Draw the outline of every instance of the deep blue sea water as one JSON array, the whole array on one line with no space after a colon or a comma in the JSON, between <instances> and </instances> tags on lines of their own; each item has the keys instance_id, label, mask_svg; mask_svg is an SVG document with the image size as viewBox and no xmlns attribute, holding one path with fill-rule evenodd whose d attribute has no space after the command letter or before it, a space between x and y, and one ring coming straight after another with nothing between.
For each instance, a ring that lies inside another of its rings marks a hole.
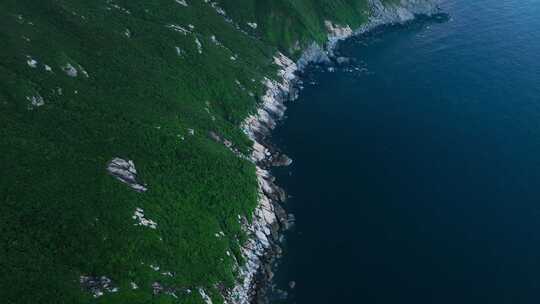
<instances>
[{"instance_id":1,"label":"deep blue sea water","mask_svg":"<svg viewBox=\"0 0 540 304\"><path fill-rule=\"evenodd\" d=\"M289 104L288 117L275 133L274 139L295 161L291 167L276 171L280 182L292 196L287 206L297 217L296 229L289 233L285 256L278 272L279 287L289 292L287 303L367 303L457 304L540 303L540 0L447 0L442 6L447 16L433 19L422 19L405 26L387 27L343 43L339 53L355 58L360 71L351 72L314 69L309 73L300 98ZM287 287L288 281L296 281L293 291Z\"/></svg>"}]
</instances>

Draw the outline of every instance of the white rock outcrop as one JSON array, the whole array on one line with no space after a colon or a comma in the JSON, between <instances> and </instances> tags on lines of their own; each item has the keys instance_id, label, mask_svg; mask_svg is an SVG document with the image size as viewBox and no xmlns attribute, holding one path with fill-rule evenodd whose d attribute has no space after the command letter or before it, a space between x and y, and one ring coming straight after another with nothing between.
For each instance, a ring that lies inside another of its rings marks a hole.
<instances>
[{"instance_id":1,"label":"white rock outcrop","mask_svg":"<svg viewBox=\"0 0 540 304\"><path fill-rule=\"evenodd\" d=\"M201 54L203 53L202 46L202 44L200 40L196 37L195 39L195 43L197 48L198 53Z\"/></svg>"},{"instance_id":2,"label":"white rock outcrop","mask_svg":"<svg viewBox=\"0 0 540 304\"><path fill-rule=\"evenodd\" d=\"M207 295L206 291L202 288L199 288L198 291L201 296L203 300L206 304L211 304L213 303L211 298Z\"/></svg>"},{"instance_id":3,"label":"white rock outcrop","mask_svg":"<svg viewBox=\"0 0 540 304\"><path fill-rule=\"evenodd\" d=\"M430 16L440 12L439 5L438 7L439 0L402 0L397 4L385 5L379 0L368 0L371 8L371 16L368 23L353 32L356 35L367 32L375 27L387 24L402 24L412 20L418 15L425 15Z\"/></svg>"},{"instance_id":4,"label":"white rock outcrop","mask_svg":"<svg viewBox=\"0 0 540 304\"><path fill-rule=\"evenodd\" d=\"M137 171L134 164L132 160L126 160L117 157L113 159L108 163L107 168L108 173L123 183L128 185L129 187L138 192L145 192L148 190L146 186L137 181Z\"/></svg>"},{"instance_id":5,"label":"white rock outcrop","mask_svg":"<svg viewBox=\"0 0 540 304\"><path fill-rule=\"evenodd\" d=\"M189 6L188 5L186 1L187 0L175 0L175 2L185 7Z\"/></svg>"},{"instance_id":6,"label":"white rock outcrop","mask_svg":"<svg viewBox=\"0 0 540 304\"><path fill-rule=\"evenodd\" d=\"M90 292L94 298L102 297L105 293L115 293L120 290L113 284L111 279L105 276L97 277L81 275L79 281L81 286L85 291Z\"/></svg>"},{"instance_id":7,"label":"white rock outcrop","mask_svg":"<svg viewBox=\"0 0 540 304\"><path fill-rule=\"evenodd\" d=\"M136 208L136 209L133 216L131 217L138 222L134 225L137 226L142 226L147 227L153 229L157 229L157 223L145 217L144 210L141 208Z\"/></svg>"},{"instance_id":8,"label":"white rock outcrop","mask_svg":"<svg viewBox=\"0 0 540 304\"><path fill-rule=\"evenodd\" d=\"M325 24L328 34L328 42L332 45L336 43L337 41L345 39L353 35L353 31L349 25L342 26L338 25L335 24L328 20L327 21L326 19Z\"/></svg>"},{"instance_id":9,"label":"white rock outcrop","mask_svg":"<svg viewBox=\"0 0 540 304\"><path fill-rule=\"evenodd\" d=\"M65 65L61 67L64 72L70 77L77 77L78 75L78 70L70 63L66 63Z\"/></svg>"},{"instance_id":10,"label":"white rock outcrop","mask_svg":"<svg viewBox=\"0 0 540 304\"><path fill-rule=\"evenodd\" d=\"M192 33L192 31L187 29L186 28L179 25L174 24L170 24L166 27L176 32L178 32L184 35L186 35Z\"/></svg>"},{"instance_id":11,"label":"white rock outcrop","mask_svg":"<svg viewBox=\"0 0 540 304\"><path fill-rule=\"evenodd\" d=\"M28 66L32 68L37 68L38 66L38 62L36 60L29 56L27 56L27 61L26 61Z\"/></svg>"},{"instance_id":12,"label":"white rock outcrop","mask_svg":"<svg viewBox=\"0 0 540 304\"><path fill-rule=\"evenodd\" d=\"M37 94L32 96L27 96L26 99L30 102L29 107L29 109L31 109L43 106L45 103L44 99L41 95Z\"/></svg>"},{"instance_id":13,"label":"white rock outcrop","mask_svg":"<svg viewBox=\"0 0 540 304\"><path fill-rule=\"evenodd\" d=\"M256 278L263 265L263 259L270 251L276 240L273 233L280 224L276 209L277 200L281 197L279 188L274 184L273 179L269 172L257 165L257 176L259 187L259 204L254 213L254 217L250 224L245 220L245 227L250 237L242 249L242 253L246 261L245 265L240 268L240 280L233 290L225 297L229 303L242 304L251 303L256 285ZM251 159L256 164L263 162L271 156L269 149L261 141L276 125L276 121L282 118L286 109L284 102L296 94L293 88L296 77L295 73L298 69L297 65L283 54L279 53L274 58L274 63L279 67L278 74L278 80L273 80L266 78L263 83L268 87L266 93L262 98L262 102L257 112L246 119L242 127L244 132L254 141Z\"/></svg>"}]
</instances>

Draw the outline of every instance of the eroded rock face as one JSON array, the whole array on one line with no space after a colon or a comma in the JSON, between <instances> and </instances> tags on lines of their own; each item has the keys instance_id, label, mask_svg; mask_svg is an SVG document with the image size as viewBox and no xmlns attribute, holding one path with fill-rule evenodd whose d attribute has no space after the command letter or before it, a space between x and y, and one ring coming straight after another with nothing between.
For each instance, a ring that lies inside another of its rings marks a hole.
<instances>
[{"instance_id":1,"label":"eroded rock face","mask_svg":"<svg viewBox=\"0 0 540 304\"><path fill-rule=\"evenodd\" d=\"M146 218L146 217L142 208L136 208L136 209L133 216L132 217L136 222L135 226L141 226L148 227L152 229L157 229L157 223L150 219Z\"/></svg>"},{"instance_id":2,"label":"eroded rock face","mask_svg":"<svg viewBox=\"0 0 540 304\"><path fill-rule=\"evenodd\" d=\"M240 280L233 290L224 295L228 303L243 304L252 303L254 299L260 295L261 287L266 285L273 275L270 267L270 261L282 251L278 245L279 235L278 231L286 227L288 222L287 214L279 204L287 199L284 191L274 183L274 178L266 168L275 165L287 165L291 163L290 159L269 145L265 143L265 139L275 127L277 121L283 118L286 108L284 104L285 101L296 97L296 92L294 88L298 66L283 54L279 53L274 57L274 62L279 68L278 74L280 81L265 79L264 83L267 89L257 113L247 118L243 125L243 130L254 142L250 159L257 165L257 176L259 187L259 204L254 213L254 217L251 223L244 218L244 226L249 236L249 240L241 250L247 263L240 268Z\"/></svg>"},{"instance_id":3,"label":"eroded rock face","mask_svg":"<svg viewBox=\"0 0 540 304\"><path fill-rule=\"evenodd\" d=\"M206 291L202 288L199 288L198 290L200 295L205 303L207 304L211 304L213 303L211 298L207 295Z\"/></svg>"},{"instance_id":4,"label":"eroded rock face","mask_svg":"<svg viewBox=\"0 0 540 304\"><path fill-rule=\"evenodd\" d=\"M66 63L63 67L62 65L62 70L70 77L77 77L78 75L78 70L70 63Z\"/></svg>"},{"instance_id":5,"label":"eroded rock face","mask_svg":"<svg viewBox=\"0 0 540 304\"><path fill-rule=\"evenodd\" d=\"M368 22L359 28L354 30L348 25L341 25L335 24L330 21L324 21L328 32L328 41L327 52L331 55L333 50L338 42L354 35L358 35L366 32L378 26L389 24L402 24L412 20L418 15L425 15L430 16L435 14L440 11L438 4L441 0L402 0L396 4L384 4L379 0L368 0L370 11L370 17Z\"/></svg>"},{"instance_id":6,"label":"eroded rock face","mask_svg":"<svg viewBox=\"0 0 540 304\"><path fill-rule=\"evenodd\" d=\"M348 25L340 25L334 24L330 21L326 20L328 21L325 21L325 25L328 32L328 41L329 45L328 49L331 50L335 47L336 43L347 38L352 36L354 33L350 26Z\"/></svg>"},{"instance_id":7,"label":"eroded rock face","mask_svg":"<svg viewBox=\"0 0 540 304\"><path fill-rule=\"evenodd\" d=\"M188 5L186 1L184 0L175 0L176 2L177 3L185 7L188 7Z\"/></svg>"},{"instance_id":8,"label":"eroded rock face","mask_svg":"<svg viewBox=\"0 0 540 304\"><path fill-rule=\"evenodd\" d=\"M126 160L119 158L114 158L108 163L107 168L108 173L123 183L128 185L129 187L138 192L145 192L148 190L146 186L141 183L137 180L137 171L134 163L130 160Z\"/></svg>"},{"instance_id":9,"label":"eroded rock face","mask_svg":"<svg viewBox=\"0 0 540 304\"><path fill-rule=\"evenodd\" d=\"M293 160L286 155L284 154L277 154L272 160L272 165L275 166L288 166L292 164Z\"/></svg>"},{"instance_id":10,"label":"eroded rock face","mask_svg":"<svg viewBox=\"0 0 540 304\"><path fill-rule=\"evenodd\" d=\"M415 18L416 15L425 15L430 16L435 14L440 11L438 4L440 0L402 0L397 4L385 6L380 0L368 0L371 8L371 17L369 22L364 26L356 30L353 34L359 34L367 31L377 26L388 24L401 24L410 21Z\"/></svg>"},{"instance_id":11,"label":"eroded rock face","mask_svg":"<svg viewBox=\"0 0 540 304\"><path fill-rule=\"evenodd\" d=\"M245 265L240 268L240 280L236 287L226 295L227 303L244 304L252 303L253 299L257 296L258 287L263 286L267 283L272 274L270 269L264 266L269 265L268 261L280 251L277 243L279 236L278 232L282 227L282 223L288 220L278 216L281 215L286 217L286 213L277 211L278 207L279 193L278 187L273 182L273 178L267 170L257 167L257 176L259 183L259 205L255 211L253 220L250 225L245 218L244 221L245 228L250 238L242 249L242 253L246 261Z\"/></svg>"},{"instance_id":12,"label":"eroded rock face","mask_svg":"<svg viewBox=\"0 0 540 304\"><path fill-rule=\"evenodd\" d=\"M29 109L33 109L45 105L45 102L42 96L38 94L37 94L33 96L27 96L26 98L28 102L29 100Z\"/></svg>"},{"instance_id":13,"label":"eroded rock face","mask_svg":"<svg viewBox=\"0 0 540 304\"><path fill-rule=\"evenodd\" d=\"M263 139L268 136L275 127L278 120L282 119L286 110L285 101L296 97L297 93L295 85L297 79L296 72L299 70L297 64L283 54L279 53L274 57L274 63L279 67L278 74L280 81L271 80L267 78L263 81L267 89L266 93L262 98L262 102L256 114L249 116L245 121L242 127L244 131L254 142L252 158L255 162L259 162L271 156L272 153L270 149L264 145Z\"/></svg>"},{"instance_id":14,"label":"eroded rock face","mask_svg":"<svg viewBox=\"0 0 540 304\"><path fill-rule=\"evenodd\" d=\"M302 54L297 64L299 69L301 70L305 69L308 65L313 63L320 64L330 64L331 62L328 52L319 45L317 43L313 42Z\"/></svg>"}]
</instances>

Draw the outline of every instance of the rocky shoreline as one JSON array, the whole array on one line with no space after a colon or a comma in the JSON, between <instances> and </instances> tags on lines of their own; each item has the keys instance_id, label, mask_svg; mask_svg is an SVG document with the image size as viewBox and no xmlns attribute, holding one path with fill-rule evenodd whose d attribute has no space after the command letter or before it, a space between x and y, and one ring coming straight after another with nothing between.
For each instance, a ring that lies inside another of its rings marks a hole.
<instances>
[{"instance_id":1,"label":"rocky shoreline","mask_svg":"<svg viewBox=\"0 0 540 304\"><path fill-rule=\"evenodd\" d=\"M387 24L402 24L412 20L418 15L430 16L440 12L436 0L401 0L400 5L385 6L378 0L370 0L371 18L366 24L354 30L348 25L336 25L329 21L325 22L328 33L328 41L325 49L315 43L311 44L296 63L279 52L274 58L274 63L279 67L277 80L265 79L266 93L262 98L262 102L256 113L248 117L242 126L244 131L254 142L251 160L255 163L259 188L259 204L254 213L251 223L244 219L244 226L249 237L242 250L246 262L239 270L240 278L238 284L225 294L226 303L245 304L269 302L266 293L273 278L272 266L274 261L281 256L282 251L279 245L283 238L282 232L290 228L294 223L294 216L287 213L281 205L287 198L285 191L277 185L269 170L272 166L289 166L293 161L275 148L268 139L279 120L283 119L286 109L285 102L296 99L301 81L297 75L312 63L325 64L339 63L333 52L339 41L364 33L376 27Z\"/></svg>"}]
</instances>

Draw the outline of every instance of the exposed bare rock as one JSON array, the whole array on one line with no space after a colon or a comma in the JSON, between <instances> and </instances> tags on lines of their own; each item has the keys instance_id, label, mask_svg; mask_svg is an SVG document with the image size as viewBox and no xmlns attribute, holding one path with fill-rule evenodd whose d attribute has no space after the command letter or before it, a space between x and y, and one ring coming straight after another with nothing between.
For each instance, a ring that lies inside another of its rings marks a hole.
<instances>
[{"instance_id":1,"label":"exposed bare rock","mask_svg":"<svg viewBox=\"0 0 540 304\"><path fill-rule=\"evenodd\" d=\"M179 25L173 24L169 24L171 25L167 25L167 28L172 29L172 30L180 33L184 35L190 34L191 32L191 30L189 30Z\"/></svg>"},{"instance_id":2,"label":"exposed bare rock","mask_svg":"<svg viewBox=\"0 0 540 304\"><path fill-rule=\"evenodd\" d=\"M271 80L267 78L263 82L267 88L266 94L262 98L262 102L256 114L248 117L245 121L243 127L244 131L255 141L269 135L270 131L275 128L277 120L282 118L286 109L284 102L296 95L296 91L294 87L298 67L293 61L279 52L274 58L274 63L279 67L278 74L280 81Z\"/></svg>"},{"instance_id":3,"label":"exposed bare rock","mask_svg":"<svg viewBox=\"0 0 540 304\"><path fill-rule=\"evenodd\" d=\"M364 33L375 27L386 24L402 24L415 18L416 15L425 15L430 16L435 14L440 11L438 4L440 0L402 0L398 3L389 5L385 5L379 0L368 0L371 8L371 16L369 22L365 25L354 31L354 34L359 34Z\"/></svg>"},{"instance_id":4,"label":"exposed bare rock","mask_svg":"<svg viewBox=\"0 0 540 304\"><path fill-rule=\"evenodd\" d=\"M109 162L107 166L107 171L113 176L121 182L126 184L134 190L138 192L145 192L148 190L145 185L144 185L137 180L137 171L134 164L132 160L126 160L119 158L115 158Z\"/></svg>"},{"instance_id":5,"label":"exposed bare rock","mask_svg":"<svg viewBox=\"0 0 540 304\"><path fill-rule=\"evenodd\" d=\"M207 294L203 288L199 288L198 290L203 300L206 304L211 304L213 303L212 300Z\"/></svg>"},{"instance_id":6,"label":"exposed bare rock","mask_svg":"<svg viewBox=\"0 0 540 304\"><path fill-rule=\"evenodd\" d=\"M38 94L37 94L33 96L27 96L26 99L30 102L29 109L31 109L43 106L44 104L45 106L45 102L42 96Z\"/></svg>"},{"instance_id":7,"label":"exposed bare rock","mask_svg":"<svg viewBox=\"0 0 540 304\"><path fill-rule=\"evenodd\" d=\"M271 163L274 166L288 166L292 164L292 159L288 157L288 156L284 154L278 153L272 158Z\"/></svg>"},{"instance_id":8,"label":"exposed bare rock","mask_svg":"<svg viewBox=\"0 0 540 304\"><path fill-rule=\"evenodd\" d=\"M322 48L319 44L314 42L307 47L300 58L297 63L299 69L301 70L305 69L308 65L313 63L318 64L330 64L331 62L328 52Z\"/></svg>"},{"instance_id":9,"label":"exposed bare rock","mask_svg":"<svg viewBox=\"0 0 540 304\"><path fill-rule=\"evenodd\" d=\"M158 295L164 291L164 287L158 282L154 282L152 285L152 290L154 295Z\"/></svg>"},{"instance_id":10,"label":"exposed bare rock","mask_svg":"<svg viewBox=\"0 0 540 304\"><path fill-rule=\"evenodd\" d=\"M29 56L27 56L27 65L32 68L37 68L38 66L38 62L36 60Z\"/></svg>"},{"instance_id":11,"label":"exposed bare rock","mask_svg":"<svg viewBox=\"0 0 540 304\"><path fill-rule=\"evenodd\" d=\"M144 210L140 208L136 208L136 209L132 218L137 221L136 226L141 226L148 227L152 229L156 229L157 227L157 223L145 217Z\"/></svg>"},{"instance_id":12,"label":"exposed bare rock","mask_svg":"<svg viewBox=\"0 0 540 304\"><path fill-rule=\"evenodd\" d=\"M175 0L175 2L185 7L189 6L188 5L186 1L187 0Z\"/></svg>"},{"instance_id":13,"label":"exposed bare rock","mask_svg":"<svg viewBox=\"0 0 540 304\"><path fill-rule=\"evenodd\" d=\"M195 38L195 42L197 49L198 53L201 54L203 53L202 48L202 44L198 38Z\"/></svg>"},{"instance_id":14,"label":"exposed bare rock","mask_svg":"<svg viewBox=\"0 0 540 304\"><path fill-rule=\"evenodd\" d=\"M61 67L64 72L70 77L77 77L78 75L78 70L70 63L68 63Z\"/></svg>"},{"instance_id":15,"label":"exposed bare rock","mask_svg":"<svg viewBox=\"0 0 540 304\"><path fill-rule=\"evenodd\" d=\"M285 201L286 193L274 183L274 179L269 172L260 166L271 166L273 158L280 158L279 162L283 164L291 162L288 158L278 156L275 149L269 147L263 143L264 139L276 125L277 120L282 118L286 109L284 102L292 97L297 96L294 88L296 76L297 66L294 62L279 52L274 58L274 62L279 68L278 74L280 81L265 79L263 83L267 86L267 92L262 98L262 102L256 114L248 117L243 125L243 129L254 142L252 151L251 160L257 164L257 175L259 186L259 204L254 213L254 217L249 225L247 221L243 222L250 238L241 251L246 260L246 264L240 268L240 280L236 287L225 296L230 303L247 304L257 297L257 292L261 291L259 287L264 286L273 275L268 263L282 251L277 244L279 236L280 224L286 221L287 214L279 205L279 201Z\"/></svg>"},{"instance_id":16,"label":"exposed bare rock","mask_svg":"<svg viewBox=\"0 0 540 304\"><path fill-rule=\"evenodd\" d=\"M354 32L353 31L349 25L339 25L335 24L330 21L326 20L325 23L326 28L328 32L328 42L330 46L330 48L334 48L335 44L339 41L347 38L352 36Z\"/></svg>"},{"instance_id":17,"label":"exposed bare rock","mask_svg":"<svg viewBox=\"0 0 540 304\"><path fill-rule=\"evenodd\" d=\"M96 298L103 296L106 293L113 293L118 292L119 289L112 284L112 280L104 276L98 277L81 275L80 280L81 288L86 291L89 292Z\"/></svg>"}]
</instances>

